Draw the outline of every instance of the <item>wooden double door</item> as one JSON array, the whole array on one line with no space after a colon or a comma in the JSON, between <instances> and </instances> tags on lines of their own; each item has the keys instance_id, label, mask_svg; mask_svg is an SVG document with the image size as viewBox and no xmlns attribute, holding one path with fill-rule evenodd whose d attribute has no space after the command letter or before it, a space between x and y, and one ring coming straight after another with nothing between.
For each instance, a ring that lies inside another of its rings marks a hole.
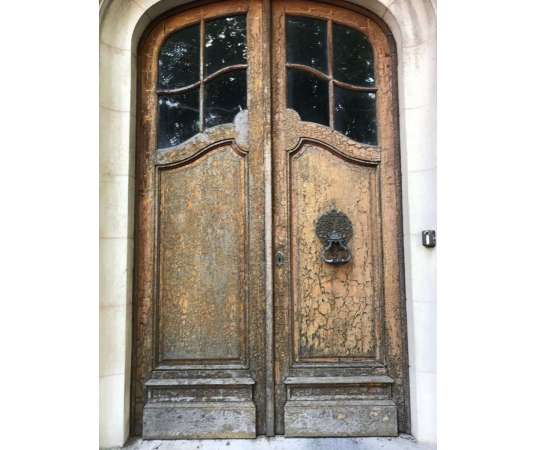
<instances>
[{"instance_id":1,"label":"wooden double door","mask_svg":"<svg viewBox=\"0 0 536 450\"><path fill-rule=\"evenodd\" d=\"M400 209L400 179L395 98L396 56L388 33L370 13L339 2L234 0L198 4L176 11L156 21L143 36L138 53L138 102L136 176L135 267L131 409L132 432L148 439L253 437L259 434L297 436L390 436L409 431L409 414Z\"/></svg>"}]
</instances>

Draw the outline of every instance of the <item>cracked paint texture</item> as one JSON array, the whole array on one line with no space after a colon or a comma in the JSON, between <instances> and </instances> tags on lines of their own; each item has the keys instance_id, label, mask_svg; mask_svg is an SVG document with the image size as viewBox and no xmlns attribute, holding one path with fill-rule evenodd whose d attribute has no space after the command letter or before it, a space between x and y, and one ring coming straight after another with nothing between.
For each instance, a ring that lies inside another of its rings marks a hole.
<instances>
[{"instance_id":1,"label":"cracked paint texture","mask_svg":"<svg viewBox=\"0 0 536 450\"><path fill-rule=\"evenodd\" d=\"M376 293L374 275L373 233L374 229L372 203L375 190L375 168L348 161L326 149L307 143L291 160L292 257L294 318L294 342L298 360L374 357L376 353L375 316ZM324 213L333 208L337 209L348 215L353 225L354 235L349 244L353 257L350 262L338 267L321 262L322 243L315 234L316 221Z\"/></svg>"},{"instance_id":2,"label":"cracked paint texture","mask_svg":"<svg viewBox=\"0 0 536 450\"><path fill-rule=\"evenodd\" d=\"M162 360L239 359L244 353L243 331L246 298L245 277L245 159L234 152L231 147L226 146L212 151L193 162L184 166L163 171L161 177L160 200L160 291L159 307L160 355Z\"/></svg>"}]
</instances>

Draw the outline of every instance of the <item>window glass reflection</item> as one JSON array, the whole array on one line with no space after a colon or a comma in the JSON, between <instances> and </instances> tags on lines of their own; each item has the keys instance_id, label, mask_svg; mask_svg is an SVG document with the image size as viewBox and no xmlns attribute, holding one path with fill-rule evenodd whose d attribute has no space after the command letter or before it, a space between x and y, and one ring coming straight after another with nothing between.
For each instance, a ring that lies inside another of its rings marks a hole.
<instances>
[{"instance_id":1,"label":"window glass reflection","mask_svg":"<svg viewBox=\"0 0 536 450\"><path fill-rule=\"evenodd\" d=\"M287 101L288 107L297 111L303 121L309 121L329 125L329 111L328 88L328 82L301 70L295 69L287 69Z\"/></svg>"},{"instance_id":2,"label":"window glass reflection","mask_svg":"<svg viewBox=\"0 0 536 450\"><path fill-rule=\"evenodd\" d=\"M287 62L306 65L319 70L325 73L327 72L327 40L326 21L310 18L291 16L287 16L286 23L286 36L287 42L286 46L287 58Z\"/></svg>"},{"instance_id":3,"label":"window glass reflection","mask_svg":"<svg viewBox=\"0 0 536 450\"><path fill-rule=\"evenodd\" d=\"M358 31L336 23L333 23L334 78L337 80L363 86L373 86L375 82L374 75L374 64L372 48L366 36L362 33Z\"/></svg>"},{"instance_id":4,"label":"window glass reflection","mask_svg":"<svg viewBox=\"0 0 536 450\"><path fill-rule=\"evenodd\" d=\"M231 123L238 112L247 108L247 77L245 69L221 75L208 82L205 87L205 126L206 128L225 123Z\"/></svg>"},{"instance_id":5,"label":"window glass reflection","mask_svg":"<svg viewBox=\"0 0 536 450\"><path fill-rule=\"evenodd\" d=\"M373 145L377 145L376 103L376 94L372 92L359 92L336 87L335 90L335 129L346 136L359 142Z\"/></svg>"},{"instance_id":6,"label":"window glass reflection","mask_svg":"<svg viewBox=\"0 0 536 450\"><path fill-rule=\"evenodd\" d=\"M247 63L246 31L246 17L242 15L222 18L206 22L205 27L205 61L206 75L213 73L222 68L237 64Z\"/></svg>"},{"instance_id":7,"label":"window glass reflection","mask_svg":"<svg viewBox=\"0 0 536 450\"><path fill-rule=\"evenodd\" d=\"M158 99L158 123L157 144L158 148L163 148L175 146L195 135L199 130L199 89L197 88L178 94L170 95L161 95Z\"/></svg>"},{"instance_id":8,"label":"window glass reflection","mask_svg":"<svg viewBox=\"0 0 536 450\"><path fill-rule=\"evenodd\" d=\"M179 30L172 34L161 47L158 60L158 88L165 89L180 88L194 83L199 80L199 58L200 54L199 47L199 24Z\"/></svg>"}]
</instances>

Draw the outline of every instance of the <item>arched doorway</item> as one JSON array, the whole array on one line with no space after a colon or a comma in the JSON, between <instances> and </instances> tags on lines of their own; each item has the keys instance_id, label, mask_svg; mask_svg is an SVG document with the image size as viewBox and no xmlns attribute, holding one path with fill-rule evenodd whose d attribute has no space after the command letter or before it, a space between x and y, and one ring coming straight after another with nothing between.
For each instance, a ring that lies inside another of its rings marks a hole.
<instances>
[{"instance_id":1,"label":"arched doorway","mask_svg":"<svg viewBox=\"0 0 536 450\"><path fill-rule=\"evenodd\" d=\"M147 438L252 437L258 434L283 434L291 436L392 435L409 430L405 320L403 304L399 162L394 84L395 53L383 28L366 12L333 4L304 1L273 1L269 12L264 1L229 0L184 9L155 23L143 37L139 52L139 95L137 159L135 322L133 372L133 428Z\"/></svg>"}]
</instances>

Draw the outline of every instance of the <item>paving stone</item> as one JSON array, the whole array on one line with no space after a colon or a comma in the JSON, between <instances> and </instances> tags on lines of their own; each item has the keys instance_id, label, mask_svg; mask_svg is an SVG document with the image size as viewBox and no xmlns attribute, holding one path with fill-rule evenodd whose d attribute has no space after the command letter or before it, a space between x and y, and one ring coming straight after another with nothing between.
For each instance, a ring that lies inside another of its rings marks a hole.
<instances>
[{"instance_id":1,"label":"paving stone","mask_svg":"<svg viewBox=\"0 0 536 450\"><path fill-rule=\"evenodd\" d=\"M411 436L405 435L394 438L286 438L281 436L268 438L262 436L255 439L190 440L171 440L167 441L159 440L144 441L140 438L132 439L123 447L116 447L110 450L238 450L436 450L436 445L417 443Z\"/></svg>"}]
</instances>

